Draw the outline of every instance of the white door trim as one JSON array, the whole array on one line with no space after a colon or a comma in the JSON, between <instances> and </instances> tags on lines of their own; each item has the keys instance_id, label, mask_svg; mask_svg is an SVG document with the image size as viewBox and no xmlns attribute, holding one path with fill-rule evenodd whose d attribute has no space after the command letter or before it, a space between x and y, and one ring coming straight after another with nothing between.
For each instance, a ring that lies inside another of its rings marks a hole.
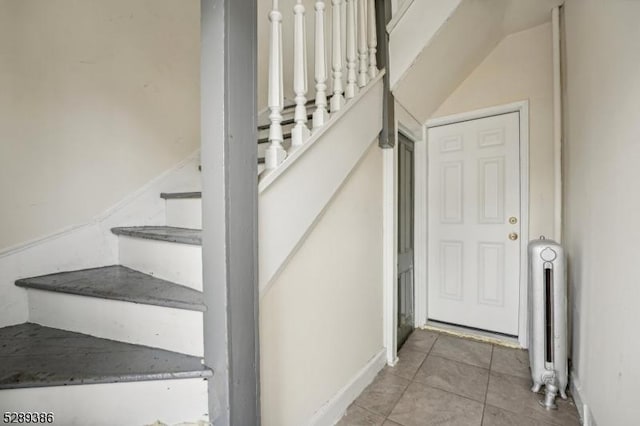
<instances>
[{"instance_id":1,"label":"white door trim","mask_svg":"<svg viewBox=\"0 0 640 426\"><path fill-rule=\"evenodd\" d=\"M529 104L527 100L509 104L481 109L429 120L425 123L423 135L424 145L424 151L429 152L426 148L428 143L428 128L438 126L514 112L519 112L520 148L520 215L521 219L520 244L521 256L518 340L521 347L526 348L528 324L527 319L527 246L529 239ZM422 297L416 297L416 314L420 312L420 317L416 322L416 326L422 326L426 324L428 316L428 278L425 273L424 280L415 280L416 294ZM426 225L428 218L428 205L416 202L416 222L422 222L424 226L416 226L415 247L427 248L428 238ZM415 196L416 201L427 196L427 175L428 161L427 155L416 155L416 174L424 171L424 182L416 179ZM425 248L423 260L426 264L428 253Z\"/></svg>"}]
</instances>

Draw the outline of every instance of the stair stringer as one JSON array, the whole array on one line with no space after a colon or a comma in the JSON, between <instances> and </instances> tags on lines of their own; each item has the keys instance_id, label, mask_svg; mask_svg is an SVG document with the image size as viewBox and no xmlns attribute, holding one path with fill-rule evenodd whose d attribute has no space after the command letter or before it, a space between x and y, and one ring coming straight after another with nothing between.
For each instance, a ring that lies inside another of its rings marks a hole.
<instances>
[{"instance_id":1,"label":"stair stringer","mask_svg":"<svg viewBox=\"0 0 640 426\"><path fill-rule=\"evenodd\" d=\"M317 222L332 199L363 157L369 147L376 141L382 126L383 88L382 76L383 71L364 88L358 96L350 101L345 108L331 118L325 127L315 133L307 143L290 155L278 169L263 177L259 187L259 288L261 296L266 292Z\"/></svg>"}]
</instances>

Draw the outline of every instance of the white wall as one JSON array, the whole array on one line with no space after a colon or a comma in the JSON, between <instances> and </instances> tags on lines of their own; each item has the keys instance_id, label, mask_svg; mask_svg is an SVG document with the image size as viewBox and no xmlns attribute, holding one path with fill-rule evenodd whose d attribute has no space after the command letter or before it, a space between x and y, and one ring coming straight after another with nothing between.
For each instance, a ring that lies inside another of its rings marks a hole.
<instances>
[{"instance_id":1,"label":"white wall","mask_svg":"<svg viewBox=\"0 0 640 426\"><path fill-rule=\"evenodd\" d=\"M265 426L295 426L306 424L318 409L350 381L382 348L382 162L380 149L374 144L331 203L326 212L276 281L262 297L260 307L261 371L262 419Z\"/></svg>"},{"instance_id":2,"label":"white wall","mask_svg":"<svg viewBox=\"0 0 640 426\"><path fill-rule=\"evenodd\" d=\"M550 22L505 37L481 63L439 107L433 116L438 117L529 99L530 157L530 234L533 239L541 235L553 236L554 178L553 170L552 95L552 47Z\"/></svg>"},{"instance_id":3,"label":"white wall","mask_svg":"<svg viewBox=\"0 0 640 426\"><path fill-rule=\"evenodd\" d=\"M597 425L629 426L638 424L640 409L638 385L640 381L640 342L638 338L638 312L640 308L640 282L638 270L640 231L638 220L640 205L637 183L640 179L640 48L640 1L619 1L569 0L565 3L566 43L566 137L564 149L565 163L565 242L568 249L573 326L573 369L582 400L588 404Z\"/></svg>"},{"instance_id":4,"label":"white wall","mask_svg":"<svg viewBox=\"0 0 640 426\"><path fill-rule=\"evenodd\" d=\"M165 170L178 163L199 148L199 0L84 0L0 0L0 180L0 251L90 220Z\"/></svg>"}]
</instances>

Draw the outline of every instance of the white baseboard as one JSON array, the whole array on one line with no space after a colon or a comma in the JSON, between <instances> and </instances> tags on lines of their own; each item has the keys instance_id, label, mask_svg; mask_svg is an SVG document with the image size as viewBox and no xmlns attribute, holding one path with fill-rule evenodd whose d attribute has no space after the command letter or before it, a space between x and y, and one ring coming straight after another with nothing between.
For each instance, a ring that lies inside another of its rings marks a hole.
<instances>
[{"instance_id":1,"label":"white baseboard","mask_svg":"<svg viewBox=\"0 0 640 426\"><path fill-rule=\"evenodd\" d=\"M382 349L341 389L319 409L314 414L308 424L311 426L331 426L336 424L344 414L346 410L349 406L373 380L377 374L384 366L386 362L386 351Z\"/></svg>"},{"instance_id":2,"label":"white baseboard","mask_svg":"<svg viewBox=\"0 0 640 426\"><path fill-rule=\"evenodd\" d=\"M581 386L579 380L573 370L570 374L570 390L577 409L579 413L582 426L597 426L589 410L587 402L584 397Z\"/></svg>"}]
</instances>

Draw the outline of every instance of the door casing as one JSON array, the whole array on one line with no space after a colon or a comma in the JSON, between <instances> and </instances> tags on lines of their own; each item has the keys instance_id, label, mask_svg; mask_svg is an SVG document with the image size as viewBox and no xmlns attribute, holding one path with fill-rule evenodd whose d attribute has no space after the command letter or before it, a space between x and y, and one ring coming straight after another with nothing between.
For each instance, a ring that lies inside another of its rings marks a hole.
<instances>
[{"instance_id":1,"label":"door casing","mask_svg":"<svg viewBox=\"0 0 640 426\"><path fill-rule=\"evenodd\" d=\"M415 242L414 247L416 259L415 266L421 265L416 272L415 286L416 290L416 327L426 326L428 315L428 286L426 270L426 264L428 260L428 245L427 224L429 211L426 203L417 201L427 199L428 177L427 169L428 165L427 149L429 128L513 112L519 112L520 148L520 216L522 225L520 239L520 286L518 336L518 342L523 349L527 347L527 333L528 329L527 318L527 246L529 239L529 115L528 100L505 105L481 109L463 113L432 119L426 122L423 131L424 148L421 155L416 154L416 178L415 182L416 222L420 222L423 226L415 226ZM417 257L420 252L425 254L422 259Z\"/></svg>"}]
</instances>

